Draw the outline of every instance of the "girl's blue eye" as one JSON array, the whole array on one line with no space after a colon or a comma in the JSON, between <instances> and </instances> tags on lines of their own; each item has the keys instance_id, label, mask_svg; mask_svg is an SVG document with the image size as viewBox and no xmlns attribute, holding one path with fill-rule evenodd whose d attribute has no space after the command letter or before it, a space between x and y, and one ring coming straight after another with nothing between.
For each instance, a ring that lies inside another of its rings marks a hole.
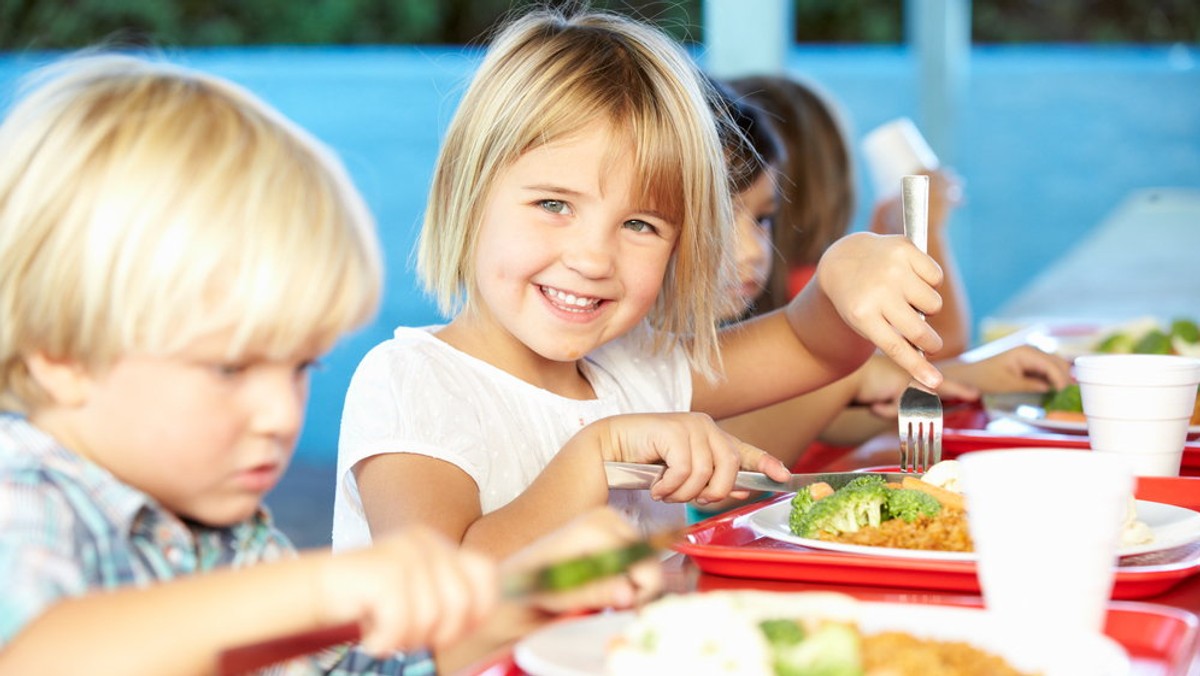
<instances>
[{"instance_id":1,"label":"girl's blue eye","mask_svg":"<svg viewBox=\"0 0 1200 676\"><path fill-rule=\"evenodd\" d=\"M312 359L314 360L307 360L298 364L295 371L297 375L306 375L318 370L323 370L324 364L318 360Z\"/></svg>"},{"instance_id":2,"label":"girl's blue eye","mask_svg":"<svg viewBox=\"0 0 1200 676\"><path fill-rule=\"evenodd\" d=\"M538 206L551 213L558 214L568 213L569 209L565 201L548 199L546 200L541 200L537 202Z\"/></svg>"},{"instance_id":3,"label":"girl's blue eye","mask_svg":"<svg viewBox=\"0 0 1200 676\"><path fill-rule=\"evenodd\" d=\"M639 233L645 232L654 233L658 233L659 229L655 226L647 222L639 220L632 220L624 222L625 227Z\"/></svg>"}]
</instances>

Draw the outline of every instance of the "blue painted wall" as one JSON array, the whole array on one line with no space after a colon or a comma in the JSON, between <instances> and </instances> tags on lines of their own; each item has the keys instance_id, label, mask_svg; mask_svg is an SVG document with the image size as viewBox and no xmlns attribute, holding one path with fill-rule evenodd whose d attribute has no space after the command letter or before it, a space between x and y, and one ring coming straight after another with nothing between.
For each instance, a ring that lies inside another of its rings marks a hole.
<instances>
[{"instance_id":1,"label":"blue painted wall","mask_svg":"<svg viewBox=\"0 0 1200 676\"><path fill-rule=\"evenodd\" d=\"M1099 222L1132 189L1167 186L1200 187L1200 50L1184 48L978 47L972 51L969 84L959 130L957 171L966 179L967 203L956 215L952 234L977 319L989 314ZM478 58L478 52L453 48L400 47L339 49L270 48L172 51L169 58L222 75L249 87L335 148L341 155L378 219L390 275L378 320L336 347L314 378L308 421L299 449L300 457L318 461L334 457L343 393L359 357L399 324L424 324L439 320L432 304L422 297L413 280L410 256L439 139ZM789 70L817 81L842 101L857 136L900 114L917 118L915 64L903 48L801 47L789 54ZM0 54L0 100L6 108L19 75L52 56L44 54ZM865 176L860 176L864 199L871 198Z\"/></svg>"}]
</instances>

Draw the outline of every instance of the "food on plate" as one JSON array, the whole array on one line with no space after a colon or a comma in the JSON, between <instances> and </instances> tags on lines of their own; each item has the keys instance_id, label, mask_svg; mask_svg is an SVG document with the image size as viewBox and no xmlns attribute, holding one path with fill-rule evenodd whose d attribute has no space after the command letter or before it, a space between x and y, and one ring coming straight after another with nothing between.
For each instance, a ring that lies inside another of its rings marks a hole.
<instances>
[{"instance_id":1,"label":"food on plate","mask_svg":"<svg viewBox=\"0 0 1200 676\"><path fill-rule=\"evenodd\" d=\"M907 476L901 484L888 484L881 476L869 475L854 479L844 487L822 497L823 492L799 491L793 498L789 521L789 529L799 537L874 546L945 551L972 551L972 546L963 509L962 495L958 492L957 462L946 461L930 467L930 472L940 485ZM955 486L954 491L942 486Z\"/></svg>"},{"instance_id":2,"label":"food on plate","mask_svg":"<svg viewBox=\"0 0 1200 676\"><path fill-rule=\"evenodd\" d=\"M1086 422L1082 407L1080 387L1077 383L1071 383L1063 388L1046 392L1042 403L1046 419L1056 420Z\"/></svg>"},{"instance_id":3,"label":"food on plate","mask_svg":"<svg viewBox=\"0 0 1200 676\"><path fill-rule=\"evenodd\" d=\"M1079 385L1075 382L1061 389L1047 392L1043 399L1042 406L1045 412L1044 419L1086 423L1086 417L1083 412ZM1200 425L1200 388L1198 388L1198 397L1190 421L1189 425Z\"/></svg>"},{"instance_id":4,"label":"food on plate","mask_svg":"<svg viewBox=\"0 0 1200 676\"><path fill-rule=\"evenodd\" d=\"M1146 523L1137 519L1136 501L1132 495L1128 498L1126 514L1121 530L1119 546L1126 547L1151 543L1154 539L1154 534Z\"/></svg>"},{"instance_id":5,"label":"food on plate","mask_svg":"<svg viewBox=\"0 0 1200 676\"><path fill-rule=\"evenodd\" d=\"M974 548L969 532L965 500L960 488L959 464L952 459L932 465L921 479L906 476L900 484L888 483L877 475L863 475L834 492L828 485L798 491L792 499L788 525L792 533L804 538L858 545L904 549L953 552L972 552ZM1155 537L1146 523L1137 518L1135 498L1131 495L1121 534L1120 547L1127 547L1151 543ZM1014 499L1025 499L1029 497L1014 492Z\"/></svg>"},{"instance_id":6,"label":"food on plate","mask_svg":"<svg viewBox=\"0 0 1200 676\"><path fill-rule=\"evenodd\" d=\"M605 671L610 674L733 674L760 675L897 676L939 674L1019 674L1005 659L962 641L943 641L921 638L899 631L865 633L860 629L861 605L851 597L834 593L782 593L755 591L722 591L665 597L642 608L633 622L608 646Z\"/></svg>"},{"instance_id":7,"label":"food on plate","mask_svg":"<svg viewBox=\"0 0 1200 676\"><path fill-rule=\"evenodd\" d=\"M1095 351L1107 353L1162 354L1176 354L1190 356L1200 356L1200 328L1194 320L1187 318L1175 318L1168 325L1164 326L1154 319L1140 319L1110 331L1098 340L1094 347Z\"/></svg>"}]
</instances>

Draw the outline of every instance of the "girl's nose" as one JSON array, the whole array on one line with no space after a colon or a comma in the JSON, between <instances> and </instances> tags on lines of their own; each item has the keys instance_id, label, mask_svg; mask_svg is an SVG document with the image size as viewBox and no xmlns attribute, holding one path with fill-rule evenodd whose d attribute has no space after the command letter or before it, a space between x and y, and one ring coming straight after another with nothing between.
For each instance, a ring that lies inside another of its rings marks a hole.
<instances>
[{"instance_id":1,"label":"girl's nose","mask_svg":"<svg viewBox=\"0 0 1200 676\"><path fill-rule=\"evenodd\" d=\"M761 245L757 230L759 226L751 216L739 210L735 217L736 229L736 258L738 263L744 265L758 265L766 259L767 253Z\"/></svg>"},{"instance_id":2,"label":"girl's nose","mask_svg":"<svg viewBox=\"0 0 1200 676\"><path fill-rule=\"evenodd\" d=\"M606 231L602 227L572 229L569 241L564 243L562 258L564 265L587 278L605 278L614 274L616 265L617 235Z\"/></svg>"}]
</instances>

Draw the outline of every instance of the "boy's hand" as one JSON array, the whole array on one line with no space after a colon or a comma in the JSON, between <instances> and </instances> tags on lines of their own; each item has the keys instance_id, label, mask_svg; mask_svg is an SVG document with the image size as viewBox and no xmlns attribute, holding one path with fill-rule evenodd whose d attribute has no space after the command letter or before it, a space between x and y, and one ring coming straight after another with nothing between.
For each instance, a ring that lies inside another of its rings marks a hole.
<instances>
[{"instance_id":1,"label":"boy's hand","mask_svg":"<svg viewBox=\"0 0 1200 676\"><path fill-rule=\"evenodd\" d=\"M942 348L942 340L924 319L923 314L935 314L941 307L941 298L935 288L942 283L942 272L937 263L901 236L882 236L869 233L854 233L838 240L823 255L818 266L817 277L821 287L847 325L869 340L903 369L928 387L936 389L942 382L942 375L918 350L933 354Z\"/></svg>"},{"instance_id":2,"label":"boy's hand","mask_svg":"<svg viewBox=\"0 0 1200 676\"><path fill-rule=\"evenodd\" d=\"M583 514L564 526L536 541L504 561L501 567L503 571L528 570L567 559L617 548L634 542L638 537L638 531L616 511L608 507L599 507ZM539 594L532 599L533 605L545 611L557 613L576 610L588 610L608 607L629 608L657 597L662 591L663 581L661 563L657 556L633 564L625 574L592 582L576 589L555 593Z\"/></svg>"},{"instance_id":3,"label":"boy's hand","mask_svg":"<svg viewBox=\"0 0 1200 676\"><path fill-rule=\"evenodd\" d=\"M323 624L332 625L358 621L362 629L361 649L370 654L384 657L392 651L447 644L479 625L496 604L498 593L497 569L493 561L479 554L457 548L444 537L425 527L411 527L379 541L375 546L333 556L322 563L317 581Z\"/></svg>"},{"instance_id":4,"label":"boy's hand","mask_svg":"<svg viewBox=\"0 0 1200 676\"><path fill-rule=\"evenodd\" d=\"M666 413L662 414L635 414L614 416L595 423L605 425L600 440L604 460L666 464L664 476L649 490L654 499L669 502L695 501L704 504L729 497L746 498L750 491L732 491L736 473L741 470L761 472L778 481L785 481L791 475L782 462L760 449L740 441L717 426L710 416L700 413Z\"/></svg>"}]
</instances>

